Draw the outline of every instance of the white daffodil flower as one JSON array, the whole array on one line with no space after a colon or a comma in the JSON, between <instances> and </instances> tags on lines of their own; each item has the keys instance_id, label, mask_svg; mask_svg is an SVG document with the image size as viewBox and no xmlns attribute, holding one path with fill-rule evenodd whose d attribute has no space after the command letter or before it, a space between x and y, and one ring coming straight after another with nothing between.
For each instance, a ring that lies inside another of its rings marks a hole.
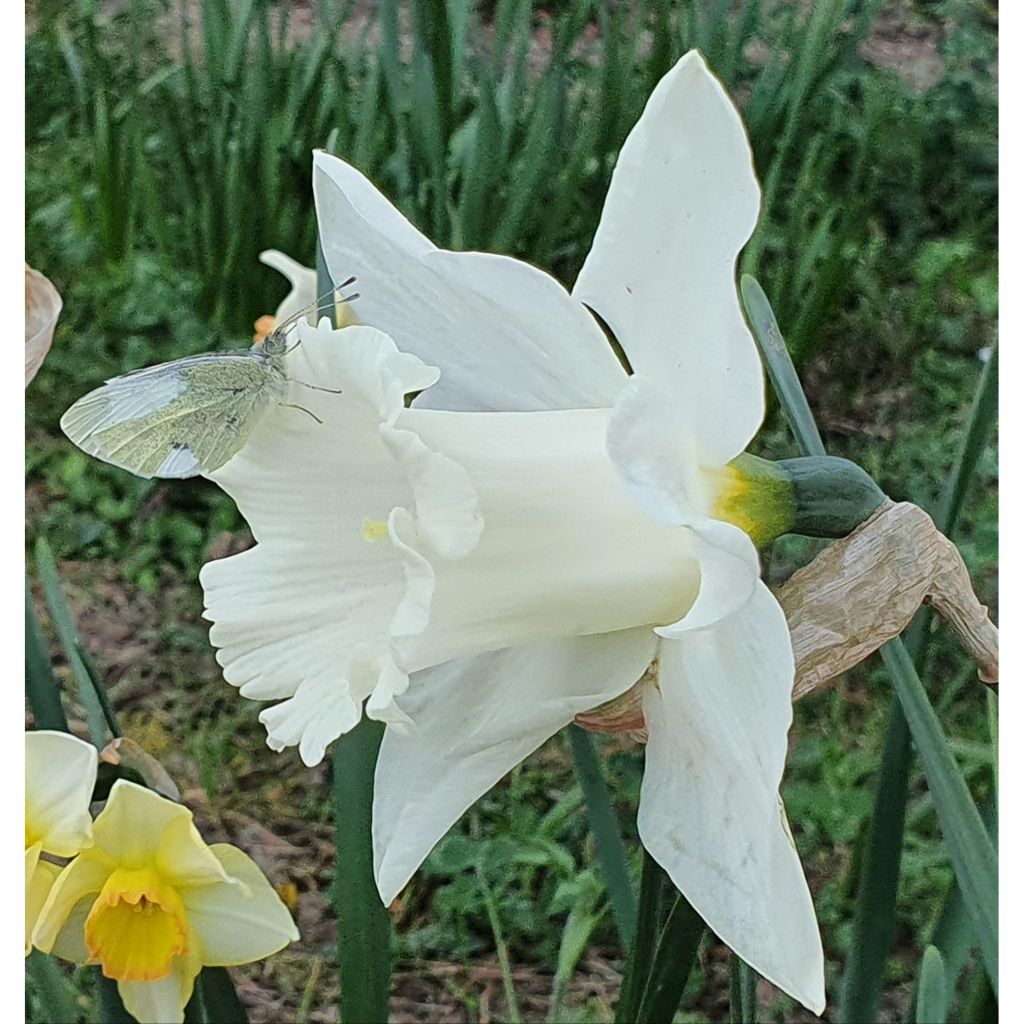
<instances>
[{"instance_id":1,"label":"white daffodil flower","mask_svg":"<svg viewBox=\"0 0 1024 1024\"><path fill-rule=\"evenodd\" d=\"M271 410L240 453L211 476L238 501L258 543L250 551L205 566L202 574L212 638L227 679L249 698L276 702L260 714L275 750L294 744L309 765L365 713L388 723L375 773L374 846L379 894L389 903L458 817L505 773L576 716L624 693L655 663L642 703L649 737L638 824L644 844L715 932L755 969L818 1013L824 1006L822 950L810 897L778 794L787 748L794 667L786 619L759 577L758 558L737 503L745 483L730 462L743 452L764 418L763 370L736 297L735 261L759 217L759 189L741 119L698 53L687 54L661 81L621 152L592 250L571 294L545 272L506 256L438 250L355 169L325 153L315 156L314 184L321 240L333 279L358 278L360 326L339 331L299 324L288 376L337 390L296 396L314 416ZM625 373L591 311L608 323L635 372Z\"/></svg>"}]
</instances>

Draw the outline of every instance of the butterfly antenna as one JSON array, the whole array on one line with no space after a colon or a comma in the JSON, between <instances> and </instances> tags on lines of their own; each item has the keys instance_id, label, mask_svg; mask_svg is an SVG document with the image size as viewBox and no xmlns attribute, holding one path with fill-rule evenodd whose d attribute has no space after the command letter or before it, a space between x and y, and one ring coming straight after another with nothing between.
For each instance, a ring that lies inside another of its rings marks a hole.
<instances>
[{"instance_id":1,"label":"butterfly antenna","mask_svg":"<svg viewBox=\"0 0 1024 1024\"><path fill-rule=\"evenodd\" d=\"M315 420L318 424L323 425L323 420L321 419L309 409L300 405L285 403L278 403L282 407L296 409L302 411Z\"/></svg>"},{"instance_id":2,"label":"butterfly antenna","mask_svg":"<svg viewBox=\"0 0 1024 1024\"><path fill-rule=\"evenodd\" d=\"M356 277L351 275L349 278L327 291L312 302L287 318L280 324L275 326L273 334L283 338L292 327L302 318L313 312L322 308L327 300L333 299L339 291L355 283ZM359 297L357 293L349 297L341 296L340 301L348 303Z\"/></svg>"}]
</instances>

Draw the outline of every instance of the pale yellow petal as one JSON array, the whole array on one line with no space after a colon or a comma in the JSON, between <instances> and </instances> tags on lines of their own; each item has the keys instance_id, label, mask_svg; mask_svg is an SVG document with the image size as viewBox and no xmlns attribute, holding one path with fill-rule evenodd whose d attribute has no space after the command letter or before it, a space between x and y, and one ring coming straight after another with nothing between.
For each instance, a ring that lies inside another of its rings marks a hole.
<instances>
[{"instance_id":1,"label":"pale yellow petal","mask_svg":"<svg viewBox=\"0 0 1024 1024\"><path fill-rule=\"evenodd\" d=\"M70 857L92 844L92 823L88 809L97 773L97 753L95 747L67 733L54 731L36 731L25 734L25 819L26 847L40 842L43 851L62 857Z\"/></svg>"},{"instance_id":2,"label":"pale yellow petal","mask_svg":"<svg viewBox=\"0 0 1024 1024\"><path fill-rule=\"evenodd\" d=\"M198 932L203 946L203 963L216 966L232 966L251 962L271 955L300 936L288 910L257 865L241 850L226 844L217 844L210 848L237 884L218 883L186 889L182 893L191 926Z\"/></svg>"},{"instance_id":3,"label":"pale yellow petal","mask_svg":"<svg viewBox=\"0 0 1024 1024\"><path fill-rule=\"evenodd\" d=\"M27 956L32 947L32 933L42 908L60 871L58 866L48 862L38 860L42 844L36 844L25 851L25 955Z\"/></svg>"},{"instance_id":4,"label":"pale yellow petal","mask_svg":"<svg viewBox=\"0 0 1024 1024\"><path fill-rule=\"evenodd\" d=\"M36 925L32 943L42 951L48 953L54 950L59 935L80 901L87 897L98 895L115 866L108 856L100 850L92 849L78 856L57 878L43 907Z\"/></svg>"},{"instance_id":5,"label":"pale yellow petal","mask_svg":"<svg viewBox=\"0 0 1024 1024\"><path fill-rule=\"evenodd\" d=\"M189 940L190 952L175 961L170 974L166 977L157 981L143 982L118 981L118 990L125 1007L139 1024L182 1024L184 1017L184 1008L191 996L196 978L202 966L199 954L194 952L199 942Z\"/></svg>"}]
</instances>

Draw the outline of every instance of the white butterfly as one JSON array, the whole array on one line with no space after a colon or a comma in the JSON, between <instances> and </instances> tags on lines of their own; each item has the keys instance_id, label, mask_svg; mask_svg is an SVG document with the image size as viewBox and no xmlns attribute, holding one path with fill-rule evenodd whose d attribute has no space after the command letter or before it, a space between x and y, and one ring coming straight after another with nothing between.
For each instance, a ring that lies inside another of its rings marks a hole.
<instances>
[{"instance_id":1,"label":"white butterfly","mask_svg":"<svg viewBox=\"0 0 1024 1024\"><path fill-rule=\"evenodd\" d=\"M113 378L72 405L60 420L63 431L83 451L144 478L186 478L220 468L240 450L272 403L284 404L290 382L286 372L287 334L300 317L318 306L314 303L277 327L268 337L249 349L195 355ZM320 390L331 390L300 382L295 382ZM353 277L339 287L353 284Z\"/></svg>"}]
</instances>

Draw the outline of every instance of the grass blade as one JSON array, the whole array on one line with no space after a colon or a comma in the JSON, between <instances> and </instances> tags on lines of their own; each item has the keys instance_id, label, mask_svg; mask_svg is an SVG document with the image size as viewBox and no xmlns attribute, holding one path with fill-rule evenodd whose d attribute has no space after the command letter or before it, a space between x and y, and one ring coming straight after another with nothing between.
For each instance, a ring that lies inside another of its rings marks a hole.
<instances>
[{"instance_id":1,"label":"grass blade","mask_svg":"<svg viewBox=\"0 0 1024 1024\"><path fill-rule=\"evenodd\" d=\"M79 639L63 590L52 551L44 538L40 537L35 548L37 572L56 632L76 682L93 743L101 750L110 739L120 734L105 694L87 667L84 650Z\"/></svg>"},{"instance_id":2,"label":"grass blade","mask_svg":"<svg viewBox=\"0 0 1024 1024\"><path fill-rule=\"evenodd\" d=\"M387 1020L391 969L390 920L387 909L380 900L374 877L372 846L372 803L374 767L384 728L382 723L364 717L356 728L335 742L332 756L336 839L336 861L333 897L338 924L338 957L341 986L339 1018L347 1024L375 1024Z\"/></svg>"},{"instance_id":3,"label":"grass blade","mask_svg":"<svg viewBox=\"0 0 1024 1024\"><path fill-rule=\"evenodd\" d=\"M880 651L892 677L901 706L922 763L938 816L946 849L952 862L968 913L975 927L982 956L994 990L998 994L998 867L995 848L946 741L939 722L905 647L899 640L886 644Z\"/></svg>"},{"instance_id":4,"label":"grass blade","mask_svg":"<svg viewBox=\"0 0 1024 1024\"><path fill-rule=\"evenodd\" d=\"M587 805L590 826L623 949L627 949L636 928L637 916L637 901L630 876L626 850L618 820L592 739L580 726L571 725L568 730L578 779Z\"/></svg>"},{"instance_id":5,"label":"grass blade","mask_svg":"<svg viewBox=\"0 0 1024 1024\"><path fill-rule=\"evenodd\" d=\"M929 946L924 952L919 978L918 996L916 1006L916 1024L946 1024L948 1004L946 988L945 966L941 954L934 946Z\"/></svg>"},{"instance_id":6,"label":"grass blade","mask_svg":"<svg viewBox=\"0 0 1024 1024\"><path fill-rule=\"evenodd\" d=\"M60 685L52 669L43 635L36 614L28 581L26 578L25 641L25 672L26 697L37 729L68 731L68 726L60 695Z\"/></svg>"}]
</instances>

